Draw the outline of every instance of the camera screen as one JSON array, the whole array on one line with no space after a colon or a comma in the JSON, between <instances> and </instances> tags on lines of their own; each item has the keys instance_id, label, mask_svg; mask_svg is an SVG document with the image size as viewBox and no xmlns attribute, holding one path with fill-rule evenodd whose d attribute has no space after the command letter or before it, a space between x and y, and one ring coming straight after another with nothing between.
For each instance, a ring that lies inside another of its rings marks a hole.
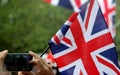
<instances>
[{"instance_id":1,"label":"camera screen","mask_svg":"<svg viewBox=\"0 0 120 75\"><path fill-rule=\"evenodd\" d=\"M16 53L18 54L13 53L9 53L6 57L4 61L5 66L8 71L31 71L32 69L32 64L28 63L30 62L31 59L32 61L32 56L28 54L23 54L25 53L21 54L23 53Z\"/></svg>"}]
</instances>

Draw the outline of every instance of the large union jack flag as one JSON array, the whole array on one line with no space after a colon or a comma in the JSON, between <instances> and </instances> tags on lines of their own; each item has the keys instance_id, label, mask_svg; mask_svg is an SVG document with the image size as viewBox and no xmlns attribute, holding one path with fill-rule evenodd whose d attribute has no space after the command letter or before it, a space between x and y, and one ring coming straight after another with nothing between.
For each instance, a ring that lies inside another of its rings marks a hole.
<instances>
[{"instance_id":1,"label":"large union jack flag","mask_svg":"<svg viewBox=\"0 0 120 75\"><path fill-rule=\"evenodd\" d=\"M116 30L115 21L116 9L116 5L115 0L98 0L98 4L99 2L101 9L102 7L102 11L104 15L106 21L109 29L113 38L114 38L116 33L114 32L116 31L115 28ZM74 10L74 11L78 11L80 6L90 0L44 0L44 1L53 5L62 7Z\"/></svg>"},{"instance_id":2,"label":"large union jack flag","mask_svg":"<svg viewBox=\"0 0 120 75\"><path fill-rule=\"evenodd\" d=\"M50 47L56 62L58 67L61 74L62 75L120 75L120 68L118 62L116 48L106 23L102 13L101 12L100 8L96 0L90 0L90 2L88 2L81 6L80 10L78 13L76 12L71 16L70 17L61 28L52 38L49 43Z\"/></svg>"}]
</instances>

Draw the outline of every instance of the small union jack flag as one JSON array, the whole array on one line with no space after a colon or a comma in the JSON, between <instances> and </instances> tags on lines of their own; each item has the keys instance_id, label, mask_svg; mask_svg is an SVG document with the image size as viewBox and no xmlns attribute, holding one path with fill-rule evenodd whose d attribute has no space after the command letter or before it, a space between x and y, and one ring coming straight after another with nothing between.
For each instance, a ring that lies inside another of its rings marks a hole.
<instances>
[{"instance_id":1,"label":"small union jack flag","mask_svg":"<svg viewBox=\"0 0 120 75\"><path fill-rule=\"evenodd\" d=\"M98 0L99 3L101 8L102 8L102 11L106 21L109 29L113 38L114 38L116 33L115 34L116 29L115 22L116 8L116 5L115 0Z\"/></svg>"},{"instance_id":2,"label":"small union jack flag","mask_svg":"<svg viewBox=\"0 0 120 75\"><path fill-rule=\"evenodd\" d=\"M58 67L61 74L62 75L120 75L120 67L118 63L118 59L115 45L112 38L107 25L104 18L99 6L96 0L90 0L90 2L88 2L81 6L80 10L78 13L76 12L71 16L70 17L61 28L52 38L49 43L49 45L53 54L54 57Z\"/></svg>"},{"instance_id":3,"label":"small union jack flag","mask_svg":"<svg viewBox=\"0 0 120 75\"><path fill-rule=\"evenodd\" d=\"M55 6L59 6L62 7L76 11L78 11L80 6L89 0L43 0L46 2L51 4Z\"/></svg>"},{"instance_id":4,"label":"small union jack flag","mask_svg":"<svg viewBox=\"0 0 120 75\"><path fill-rule=\"evenodd\" d=\"M99 3L101 8L106 21L109 29L113 38L115 37L116 31L115 21L116 9L116 5L115 0L98 0L98 4ZM80 6L90 0L44 0L44 1L53 5L62 7L74 10L74 11L78 11Z\"/></svg>"}]
</instances>

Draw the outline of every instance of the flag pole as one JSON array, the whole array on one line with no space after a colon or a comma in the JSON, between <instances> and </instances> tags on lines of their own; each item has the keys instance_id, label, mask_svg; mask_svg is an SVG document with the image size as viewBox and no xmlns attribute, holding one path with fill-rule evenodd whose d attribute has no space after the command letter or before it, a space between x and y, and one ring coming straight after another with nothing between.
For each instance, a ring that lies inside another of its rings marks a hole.
<instances>
[{"instance_id":1,"label":"flag pole","mask_svg":"<svg viewBox=\"0 0 120 75\"><path fill-rule=\"evenodd\" d=\"M50 46L48 46L42 53L40 56L41 57L49 50Z\"/></svg>"}]
</instances>

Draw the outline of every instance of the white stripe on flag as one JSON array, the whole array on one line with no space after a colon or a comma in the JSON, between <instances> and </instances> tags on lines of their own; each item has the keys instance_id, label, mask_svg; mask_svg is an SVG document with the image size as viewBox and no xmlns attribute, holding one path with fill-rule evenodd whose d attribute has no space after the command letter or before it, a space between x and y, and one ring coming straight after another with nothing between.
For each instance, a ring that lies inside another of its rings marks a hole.
<instances>
[{"instance_id":1,"label":"white stripe on flag","mask_svg":"<svg viewBox=\"0 0 120 75\"><path fill-rule=\"evenodd\" d=\"M51 4L57 6L59 2L59 0L51 0Z\"/></svg>"}]
</instances>

